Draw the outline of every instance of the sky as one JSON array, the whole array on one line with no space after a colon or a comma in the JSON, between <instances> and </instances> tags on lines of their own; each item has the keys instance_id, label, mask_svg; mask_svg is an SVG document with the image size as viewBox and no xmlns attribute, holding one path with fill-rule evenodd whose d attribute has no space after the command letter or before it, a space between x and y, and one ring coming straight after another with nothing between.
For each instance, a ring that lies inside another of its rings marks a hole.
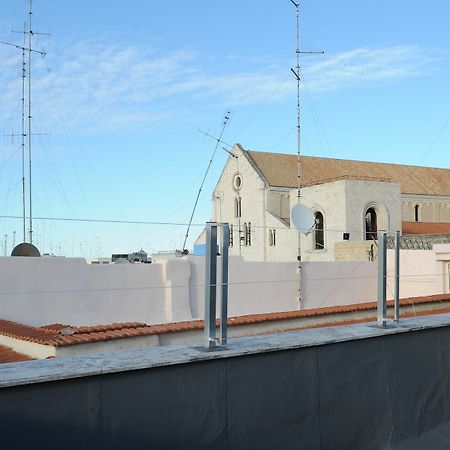
<instances>
[{"instance_id":1,"label":"sky","mask_svg":"<svg viewBox=\"0 0 450 450\"><path fill-rule=\"evenodd\" d=\"M295 66L296 28L295 9L290 0L229 0L225 2L201 0L127 0L67 1L33 0L33 30L52 34L35 36L33 48L47 52L45 57L33 56L32 74L33 128L33 191L34 241L42 253L93 258L142 249L151 252L181 249L192 209L216 143L200 131L218 136L226 111L232 112L222 139L228 144L241 143L246 149L296 154L296 80L289 68ZM301 50L326 52L302 57L301 112L302 153L308 155L450 168L450 30L448 23L450 4L447 0L410 1L310 0L301 2ZM22 215L20 137L9 137L21 131L21 52L13 47L0 44L0 255L22 240L21 221L10 217ZM190 249L206 221L211 218L211 195L228 155L219 146L200 196L187 242ZM28 0L0 0L0 40L21 45L22 35L10 31L23 29L28 9Z\"/></svg>"}]
</instances>

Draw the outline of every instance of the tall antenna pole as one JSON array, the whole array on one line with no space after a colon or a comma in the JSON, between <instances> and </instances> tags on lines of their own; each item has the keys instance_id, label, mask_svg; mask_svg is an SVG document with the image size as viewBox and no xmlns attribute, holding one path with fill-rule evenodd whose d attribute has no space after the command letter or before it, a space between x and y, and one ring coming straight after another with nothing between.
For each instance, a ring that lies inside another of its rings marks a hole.
<instances>
[{"instance_id":1,"label":"tall antenna pole","mask_svg":"<svg viewBox=\"0 0 450 450\"><path fill-rule=\"evenodd\" d=\"M26 34L26 24L24 24L24 31L22 53L22 97L21 101L22 105L21 136L21 152L22 174L22 203L23 225L23 242L26 243L26 197L25 174L25 139L26 135L25 130L25 89L26 67L25 51L26 39L25 32Z\"/></svg>"},{"instance_id":2,"label":"tall antenna pole","mask_svg":"<svg viewBox=\"0 0 450 450\"><path fill-rule=\"evenodd\" d=\"M301 79L300 62L300 54L322 54L325 52L303 52L300 48L300 2L298 3L294 2L294 0L290 0L296 9L296 65L295 70L291 68L291 70L296 77L297 91L297 204L300 204L301 194L301 118L300 95L300 83ZM298 300L301 308L302 306L302 295L301 272L301 232L298 230L297 240L298 244L297 246L298 274Z\"/></svg>"},{"instance_id":3,"label":"tall antenna pole","mask_svg":"<svg viewBox=\"0 0 450 450\"><path fill-rule=\"evenodd\" d=\"M29 168L29 241L32 245L33 237L32 210L32 136L31 132L32 122L32 111L31 107L32 103L31 92L31 78L32 70L31 72L32 54L31 50L32 46L32 37L33 33L32 28L32 0L29 0L29 21L28 42L30 51L28 53L28 146Z\"/></svg>"},{"instance_id":4,"label":"tall antenna pole","mask_svg":"<svg viewBox=\"0 0 450 450\"><path fill-rule=\"evenodd\" d=\"M208 165L203 178L196 198L191 216L189 222L183 244L182 254L187 254L186 244L188 237L193 218L203 186L206 179L208 173L212 164L217 150L219 145L222 141L222 137L224 133L227 124L230 117L231 112L227 111L224 117L222 130L219 136L216 140L216 144Z\"/></svg>"},{"instance_id":5,"label":"tall antenna pole","mask_svg":"<svg viewBox=\"0 0 450 450\"><path fill-rule=\"evenodd\" d=\"M297 204L300 204L301 194L301 149L301 134L300 130L301 126L300 92L300 22L299 18L300 14L300 4L291 0L296 9L296 64L295 71L291 69L296 77L297 95ZM297 250L298 272L298 283L297 290L298 292L297 297L300 308L302 305L302 285L301 281L302 277L301 270L301 232L297 231Z\"/></svg>"},{"instance_id":6,"label":"tall antenna pole","mask_svg":"<svg viewBox=\"0 0 450 450\"><path fill-rule=\"evenodd\" d=\"M32 24L32 0L29 0L28 25L28 30L25 22L23 31L12 31L15 33L19 33L23 34L23 44L22 46L2 41L0 43L6 45L14 47L22 51L22 119L21 146L22 168L22 198L23 220L23 242L26 242L26 199L25 166L25 138L28 137L28 158L29 194L29 242L32 243L33 237L32 208L32 134L32 98L31 94L32 90L31 73L32 53L37 53L44 57L46 53L32 48L32 37L37 34L42 35L48 35L48 33L37 33L33 31ZM28 51L28 121L27 132L25 129L25 89L26 67L26 58L25 56ZM28 34L28 48L26 45L26 37Z\"/></svg>"}]
</instances>

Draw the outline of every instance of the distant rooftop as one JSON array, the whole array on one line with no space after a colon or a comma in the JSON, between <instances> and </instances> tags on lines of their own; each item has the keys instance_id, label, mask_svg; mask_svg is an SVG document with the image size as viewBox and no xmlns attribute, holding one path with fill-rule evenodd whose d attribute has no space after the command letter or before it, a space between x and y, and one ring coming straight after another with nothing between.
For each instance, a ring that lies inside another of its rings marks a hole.
<instances>
[{"instance_id":1,"label":"distant rooftop","mask_svg":"<svg viewBox=\"0 0 450 450\"><path fill-rule=\"evenodd\" d=\"M442 223L420 222L402 222L402 232L405 234L424 234L428 235L437 234L450 234L450 223Z\"/></svg>"},{"instance_id":2,"label":"distant rooftop","mask_svg":"<svg viewBox=\"0 0 450 450\"><path fill-rule=\"evenodd\" d=\"M10 348L2 345L0 345L0 364L5 363L11 363L16 362L29 361L33 359L33 358L27 356L22 354L18 353Z\"/></svg>"},{"instance_id":3,"label":"distant rooftop","mask_svg":"<svg viewBox=\"0 0 450 450\"><path fill-rule=\"evenodd\" d=\"M400 184L401 192L412 194L427 195L450 196L450 169L371 162L307 156L301 156L301 182L304 186L318 184L337 179L357 179L377 181L388 181ZM297 155L252 151L248 150L247 154L271 186L297 188Z\"/></svg>"}]
</instances>

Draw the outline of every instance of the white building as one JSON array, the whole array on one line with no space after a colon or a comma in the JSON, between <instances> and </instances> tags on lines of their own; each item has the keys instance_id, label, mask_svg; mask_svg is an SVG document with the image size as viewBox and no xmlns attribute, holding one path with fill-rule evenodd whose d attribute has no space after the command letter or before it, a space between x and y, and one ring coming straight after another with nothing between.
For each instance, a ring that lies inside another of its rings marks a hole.
<instances>
[{"instance_id":1,"label":"white building","mask_svg":"<svg viewBox=\"0 0 450 450\"><path fill-rule=\"evenodd\" d=\"M301 260L322 260L367 259L374 245L373 238L378 230L396 231L401 229L408 233L450 233L450 169L444 169L302 156L300 165L301 193L300 201L312 210L316 219L316 229L307 236L301 235ZM290 227L290 210L297 202L297 156L245 150L241 145L235 144L213 193L213 221L230 223L231 229L230 254L243 256L246 260L263 261L291 261L296 259L298 254L298 232ZM197 242L202 242L204 236L200 236Z\"/></svg>"}]
</instances>

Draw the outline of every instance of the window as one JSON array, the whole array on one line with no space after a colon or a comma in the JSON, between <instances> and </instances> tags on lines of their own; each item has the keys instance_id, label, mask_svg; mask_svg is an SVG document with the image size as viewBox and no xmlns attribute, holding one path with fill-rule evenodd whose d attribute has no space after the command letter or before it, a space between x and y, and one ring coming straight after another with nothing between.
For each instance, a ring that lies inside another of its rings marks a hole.
<instances>
[{"instance_id":1,"label":"window","mask_svg":"<svg viewBox=\"0 0 450 450\"><path fill-rule=\"evenodd\" d=\"M248 222L248 224L246 223L244 224L245 230L245 246L251 246L251 222Z\"/></svg>"},{"instance_id":2,"label":"window","mask_svg":"<svg viewBox=\"0 0 450 450\"><path fill-rule=\"evenodd\" d=\"M376 240L377 238L377 216L376 212L374 208L369 208L366 213L365 216L365 239L368 240Z\"/></svg>"},{"instance_id":3,"label":"window","mask_svg":"<svg viewBox=\"0 0 450 450\"><path fill-rule=\"evenodd\" d=\"M233 247L234 243L234 229L233 225L230 225L229 228L230 235L229 238L229 247Z\"/></svg>"},{"instance_id":4,"label":"window","mask_svg":"<svg viewBox=\"0 0 450 450\"><path fill-rule=\"evenodd\" d=\"M417 205L419 204L415 205L415 211L414 215L415 219L415 222L418 222L419 220L419 205Z\"/></svg>"},{"instance_id":5,"label":"window","mask_svg":"<svg viewBox=\"0 0 450 450\"><path fill-rule=\"evenodd\" d=\"M242 211L242 207L241 196L240 198L239 196L235 198L235 217L240 219Z\"/></svg>"},{"instance_id":6,"label":"window","mask_svg":"<svg viewBox=\"0 0 450 450\"><path fill-rule=\"evenodd\" d=\"M234 176L233 181L233 189L237 192L239 192L241 188L242 184L242 176L238 173L237 172Z\"/></svg>"},{"instance_id":7,"label":"window","mask_svg":"<svg viewBox=\"0 0 450 450\"><path fill-rule=\"evenodd\" d=\"M269 246L275 246L276 244L276 230L274 229L270 229L269 232Z\"/></svg>"},{"instance_id":8,"label":"window","mask_svg":"<svg viewBox=\"0 0 450 450\"><path fill-rule=\"evenodd\" d=\"M324 248L324 221L323 214L319 211L318 211L314 214L315 220L314 242L314 248L317 250L323 250Z\"/></svg>"}]
</instances>

